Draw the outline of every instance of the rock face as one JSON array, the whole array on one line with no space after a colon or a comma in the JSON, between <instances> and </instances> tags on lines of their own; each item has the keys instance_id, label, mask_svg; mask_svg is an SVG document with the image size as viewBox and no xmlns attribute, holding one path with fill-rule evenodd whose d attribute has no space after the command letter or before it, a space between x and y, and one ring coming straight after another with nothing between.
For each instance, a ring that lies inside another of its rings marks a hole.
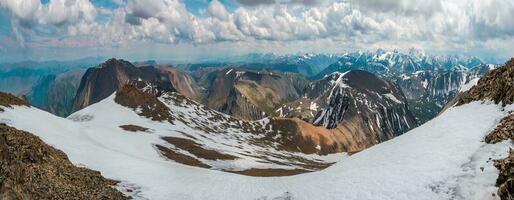
<instances>
[{"instance_id":1,"label":"rock face","mask_svg":"<svg viewBox=\"0 0 514 200\"><path fill-rule=\"evenodd\" d=\"M295 102L282 107L276 111L280 116L287 117L299 117L315 125L330 129L338 133L354 151L360 150L389 139L399 135L417 126L417 122L410 112L405 98L399 87L394 84L368 72L359 70L355 70L344 73L334 73L320 80L310 84L303 98Z\"/></svg>"},{"instance_id":2,"label":"rock face","mask_svg":"<svg viewBox=\"0 0 514 200\"><path fill-rule=\"evenodd\" d=\"M278 73L235 68L227 68L220 70L216 70L205 75L204 86L207 89L204 102L208 107L239 118L251 120L261 119L267 116L273 115L274 109L288 102L294 101L300 97L302 91L307 84L307 81L295 74L285 73Z\"/></svg>"},{"instance_id":3,"label":"rock face","mask_svg":"<svg viewBox=\"0 0 514 200\"><path fill-rule=\"evenodd\" d=\"M27 96L27 98L30 104L47 111L59 116L68 116L71 112L75 96L80 83L80 81L85 72L85 69L77 69L57 74L53 74L45 76L38 81Z\"/></svg>"},{"instance_id":4,"label":"rock face","mask_svg":"<svg viewBox=\"0 0 514 200\"><path fill-rule=\"evenodd\" d=\"M63 152L48 145L32 134L9 127L4 124L0 124L0 199L129 199L120 192L113 188L116 182L102 177L100 173L89 169L74 166Z\"/></svg>"},{"instance_id":5,"label":"rock face","mask_svg":"<svg viewBox=\"0 0 514 200\"><path fill-rule=\"evenodd\" d=\"M76 95L72 110L75 111L97 102L107 97L112 94L123 86L131 81L139 79L152 82L158 83L170 82L176 91L185 95L193 99L199 98L197 90L194 85L192 79L188 74L180 72L179 70L169 68L162 66L145 66L137 67L127 61L121 60L111 59L97 67L88 69L82 79Z\"/></svg>"}]
</instances>

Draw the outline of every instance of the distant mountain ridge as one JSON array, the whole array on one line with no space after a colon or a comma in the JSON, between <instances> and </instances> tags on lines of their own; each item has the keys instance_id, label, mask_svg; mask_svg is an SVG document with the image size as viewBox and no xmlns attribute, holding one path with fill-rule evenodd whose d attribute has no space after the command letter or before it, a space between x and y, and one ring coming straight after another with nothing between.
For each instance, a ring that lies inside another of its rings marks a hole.
<instances>
[{"instance_id":1,"label":"distant mountain ridge","mask_svg":"<svg viewBox=\"0 0 514 200\"><path fill-rule=\"evenodd\" d=\"M154 84L172 83L172 87L177 91L193 99L199 98L196 88L192 84L193 80L188 74L171 68L160 66L153 66L153 65L137 67L131 63L124 60L110 59L96 67L89 68L83 76L76 94L73 106L73 112L97 102L107 97L120 88L131 81L140 79L149 81Z\"/></svg>"},{"instance_id":2,"label":"distant mountain ridge","mask_svg":"<svg viewBox=\"0 0 514 200\"><path fill-rule=\"evenodd\" d=\"M297 74L291 73L270 72L264 71L250 70L242 68L224 68L207 73L203 77L204 81L199 81L206 90L203 103L212 109L244 119L251 120L256 120L273 115L274 109L286 103L300 98L304 89L307 85L308 81Z\"/></svg>"},{"instance_id":3,"label":"distant mountain ridge","mask_svg":"<svg viewBox=\"0 0 514 200\"><path fill-rule=\"evenodd\" d=\"M434 56L428 55L421 50L413 49L409 50L407 53L403 53L397 50L391 51L386 51L378 48L375 52L366 51L366 52L361 51L346 53L336 62L332 64L311 79L319 79L326 75L337 71L342 72L348 71L354 69L359 69L382 75L385 74L392 74L413 73L417 71L432 70L451 70L457 68L471 68L484 63L483 61L476 57L469 57L458 55Z\"/></svg>"},{"instance_id":4,"label":"distant mountain ridge","mask_svg":"<svg viewBox=\"0 0 514 200\"><path fill-rule=\"evenodd\" d=\"M338 72L342 73L352 70L364 70L383 77L394 82L400 86L409 103L410 109L415 116L417 121L422 124L436 116L448 102L458 94L460 89L474 79L479 78L497 66L485 64L482 60L475 57L468 57L460 55L431 56L418 49L411 49L405 53L397 50L391 51L386 51L378 48L375 52L365 51L367 52L359 51L350 53L346 53L335 63L327 67L321 72L309 79L317 80L329 75L334 72Z\"/></svg>"},{"instance_id":5,"label":"distant mountain ridge","mask_svg":"<svg viewBox=\"0 0 514 200\"><path fill-rule=\"evenodd\" d=\"M203 68L210 67L216 67L220 68L231 67L238 67L259 70L277 71L286 72L292 72L300 74L306 77L309 77L320 72L325 68L338 60L341 56L341 54L316 53L297 54L281 55L271 53L263 54L256 53L222 59L218 59L211 61L207 61L199 63L186 64L178 65L178 66L188 70L193 71Z\"/></svg>"}]
</instances>

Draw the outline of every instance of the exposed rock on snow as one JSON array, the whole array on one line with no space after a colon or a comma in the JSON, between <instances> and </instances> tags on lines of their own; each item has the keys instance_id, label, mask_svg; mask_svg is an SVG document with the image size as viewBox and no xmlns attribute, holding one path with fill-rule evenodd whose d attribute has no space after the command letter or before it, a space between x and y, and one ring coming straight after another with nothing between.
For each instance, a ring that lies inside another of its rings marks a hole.
<instances>
[{"instance_id":1,"label":"exposed rock on snow","mask_svg":"<svg viewBox=\"0 0 514 200\"><path fill-rule=\"evenodd\" d=\"M22 106L20 105L27 106L28 106L28 103L25 101L11 94L4 93L0 92L0 106L2 106L12 108L12 106L17 106L15 105ZM3 111L2 107L1 109L0 107L0 111Z\"/></svg>"},{"instance_id":2,"label":"exposed rock on snow","mask_svg":"<svg viewBox=\"0 0 514 200\"><path fill-rule=\"evenodd\" d=\"M125 85L115 94L103 101L71 115L68 119L79 119L83 116L91 116L89 121L76 121L87 124L102 121L103 117L117 115L120 111L116 110L103 116L96 107L114 103L113 108L121 105L131 109L130 115L136 114L142 117L152 119L152 123L141 121L124 122L119 125L134 124L151 129L150 133L160 141L154 147L162 156L179 163L204 168L255 176L281 176L314 171L326 168L337 160L334 156L319 156L344 151L344 144L326 129L313 129L314 126L303 121L294 119L268 118L256 121L245 121L212 110L175 92L164 85L159 86L143 81L132 81L130 85ZM119 123L109 122L108 125L115 125ZM96 112L88 112L89 108ZM108 118L108 122L114 120Z\"/></svg>"},{"instance_id":3,"label":"exposed rock on snow","mask_svg":"<svg viewBox=\"0 0 514 200\"><path fill-rule=\"evenodd\" d=\"M128 125L124 125L118 126L124 130L134 132L146 132L150 129L147 128L135 125L130 124Z\"/></svg>"},{"instance_id":4,"label":"exposed rock on snow","mask_svg":"<svg viewBox=\"0 0 514 200\"><path fill-rule=\"evenodd\" d=\"M171 116L169 108L156 98L157 97L149 93L142 91L135 86L127 84L121 87L121 89L117 92L114 100L121 105L131 108L138 112L139 115L150 118L153 120L160 121L166 120L171 123L173 123L173 117Z\"/></svg>"},{"instance_id":5,"label":"exposed rock on snow","mask_svg":"<svg viewBox=\"0 0 514 200\"><path fill-rule=\"evenodd\" d=\"M508 140L509 139L514 141L514 114L512 114L508 116L503 118L495 129L485 137L485 141L492 144L500 142L504 140Z\"/></svg>"}]
</instances>

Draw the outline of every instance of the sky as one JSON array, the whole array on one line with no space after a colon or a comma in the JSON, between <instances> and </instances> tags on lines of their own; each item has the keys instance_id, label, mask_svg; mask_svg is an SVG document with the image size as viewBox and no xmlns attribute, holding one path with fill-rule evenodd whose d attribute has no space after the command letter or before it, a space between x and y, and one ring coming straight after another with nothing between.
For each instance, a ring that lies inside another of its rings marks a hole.
<instances>
[{"instance_id":1,"label":"sky","mask_svg":"<svg viewBox=\"0 0 514 200\"><path fill-rule=\"evenodd\" d=\"M180 60L189 61L206 58L227 57L249 53L273 53L282 54L305 53L341 53L349 51L366 50L373 51L378 48L393 50L421 49L433 55L454 54L471 56L502 62L514 55L514 1L510 0L294 0L0 0L0 63L27 60L69 60L87 57L115 57L133 60Z\"/></svg>"}]
</instances>

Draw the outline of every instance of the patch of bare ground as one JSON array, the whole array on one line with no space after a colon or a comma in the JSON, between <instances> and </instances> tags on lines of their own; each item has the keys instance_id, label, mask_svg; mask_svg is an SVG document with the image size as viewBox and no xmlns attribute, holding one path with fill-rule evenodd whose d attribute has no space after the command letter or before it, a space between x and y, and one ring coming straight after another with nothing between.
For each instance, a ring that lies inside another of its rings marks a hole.
<instances>
[{"instance_id":1,"label":"patch of bare ground","mask_svg":"<svg viewBox=\"0 0 514 200\"><path fill-rule=\"evenodd\" d=\"M155 121L167 121L173 124L173 118L167 106L157 99L157 97L149 93L144 92L136 88L135 86L127 84L121 87L116 93L115 100L118 104L131 108L135 110L141 110L138 114L142 116L147 117Z\"/></svg>"},{"instance_id":2,"label":"patch of bare ground","mask_svg":"<svg viewBox=\"0 0 514 200\"><path fill-rule=\"evenodd\" d=\"M193 157L177 152L174 150L160 145L156 145L156 146L161 153L167 158L182 164L198 167L205 168L210 168L210 166Z\"/></svg>"},{"instance_id":3,"label":"patch of bare ground","mask_svg":"<svg viewBox=\"0 0 514 200\"><path fill-rule=\"evenodd\" d=\"M26 101L19 98L11 94L0 92L0 106L9 107L10 107L13 105L14 105L23 106L21 105L27 106L29 105ZM0 107L0 111L3 111L2 107L1 109Z\"/></svg>"},{"instance_id":4,"label":"patch of bare ground","mask_svg":"<svg viewBox=\"0 0 514 200\"><path fill-rule=\"evenodd\" d=\"M341 147L336 141L333 133L329 130L321 127L317 127L298 118L272 118L264 129L267 130L272 130L266 132L264 137L254 142L265 144L271 142L278 142L278 149L290 152L299 152L307 154L316 154L325 155L327 154L341 152Z\"/></svg>"},{"instance_id":5,"label":"patch of bare ground","mask_svg":"<svg viewBox=\"0 0 514 200\"><path fill-rule=\"evenodd\" d=\"M196 157L205 159L210 160L233 160L237 158L237 157L228 154L224 154L217 151L203 148L201 145L192 140L182 138L174 137L163 137L162 139L175 146L176 147L186 151L196 156Z\"/></svg>"},{"instance_id":6,"label":"patch of bare ground","mask_svg":"<svg viewBox=\"0 0 514 200\"><path fill-rule=\"evenodd\" d=\"M124 125L118 126L121 128L126 131L137 132L146 132L150 129L147 128L135 125L130 124L128 125Z\"/></svg>"},{"instance_id":7,"label":"patch of bare ground","mask_svg":"<svg viewBox=\"0 0 514 200\"><path fill-rule=\"evenodd\" d=\"M224 170L227 172L239 174L248 176L263 177L268 177L287 176L295 175L299 174L311 172L311 171L306 170L302 169L277 169L273 168L267 169L259 169L255 168L253 169L249 169L241 171L232 171Z\"/></svg>"},{"instance_id":8,"label":"patch of bare ground","mask_svg":"<svg viewBox=\"0 0 514 200\"><path fill-rule=\"evenodd\" d=\"M71 163L63 152L48 145L32 134L9 127L4 124L0 124L0 199L129 199L112 187L118 182L102 177L100 173L89 169L75 166Z\"/></svg>"}]
</instances>

